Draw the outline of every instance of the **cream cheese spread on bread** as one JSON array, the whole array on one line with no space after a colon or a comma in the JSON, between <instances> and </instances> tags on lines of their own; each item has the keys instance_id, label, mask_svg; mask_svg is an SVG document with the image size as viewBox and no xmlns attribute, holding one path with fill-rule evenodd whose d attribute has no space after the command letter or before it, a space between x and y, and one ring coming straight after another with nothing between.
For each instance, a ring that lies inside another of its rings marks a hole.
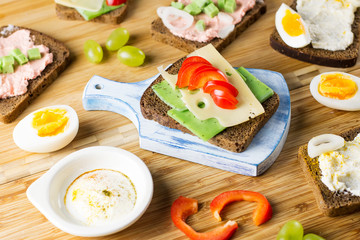
<instances>
[{"instance_id":1,"label":"cream cheese spread on bread","mask_svg":"<svg viewBox=\"0 0 360 240\"><path fill-rule=\"evenodd\" d=\"M31 61L23 65L16 66L14 73L0 74L0 98L4 98L16 96L21 95L27 92L28 81L37 77L41 75L41 73L45 68L49 64L53 62L53 57L52 53L49 53L49 48L43 45L35 45L30 35L30 31L25 29L21 29L13 33L9 36L5 38L0 37L0 57L8 55L10 51L17 48L21 50L22 53L26 54L28 50L34 48L38 48L42 56L41 59Z\"/></svg>"},{"instance_id":2,"label":"cream cheese spread on bread","mask_svg":"<svg viewBox=\"0 0 360 240\"><path fill-rule=\"evenodd\" d=\"M353 141L347 141L343 147L337 150L321 154L318 159L322 175L321 180L331 191L338 191L342 192L346 190L356 196L360 196L360 134L358 134Z\"/></svg>"},{"instance_id":3,"label":"cream cheese spread on bread","mask_svg":"<svg viewBox=\"0 0 360 240\"><path fill-rule=\"evenodd\" d=\"M345 50L348 46L352 44L354 36L353 32L351 30L352 24L354 20L354 13L360 5L360 0L297 0L297 4L296 8L298 12L304 20L307 25L308 26L312 41L312 46L315 48L334 51L341 50Z\"/></svg>"}]
</instances>

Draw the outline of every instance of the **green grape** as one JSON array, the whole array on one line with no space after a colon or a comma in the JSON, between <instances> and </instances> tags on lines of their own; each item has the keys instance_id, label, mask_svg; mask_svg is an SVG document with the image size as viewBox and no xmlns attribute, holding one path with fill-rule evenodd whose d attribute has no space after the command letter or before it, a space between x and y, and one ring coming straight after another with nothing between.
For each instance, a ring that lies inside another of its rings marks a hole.
<instances>
[{"instance_id":1,"label":"green grape","mask_svg":"<svg viewBox=\"0 0 360 240\"><path fill-rule=\"evenodd\" d=\"M295 220L291 220L291 221L286 222L279 232L277 236L277 240L302 240L303 238L303 228L300 222L299 222Z\"/></svg>"},{"instance_id":2,"label":"green grape","mask_svg":"<svg viewBox=\"0 0 360 240\"><path fill-rule=\"evenodd\" d=\"M87 40L84 45L84 53L88 60L93 63L100 63L103 57L103 51L101 47L96 41L92 40Z\"/></svg>"},{"instance_id":3,"label":"green grape","mask_svg":"<svg viewBox=\"0 0 360 240\"><path fill-rule=\"evenodd\" d=\"M115 51L119 49L126 44L129 38L129 32L124 28L117 28L111 33L107 40L105 45L108 50L111 51Z\"/></svg>"},{"instance_id":4,"label":"green grape","mask_svg":"<svg viewBox=\"0 0 360 240\"><path fill-rule=\"evenodd\" d=\"M143 64L145 59L145 55L144 52L137 48L132 46L125 46L121 48L120 48L117 54L118 59L124 64L130 66L134 67L139 66Z\"/></svg>"},{"instance_id":5,"label":"green grape","mask_svg":"<svg viewBox=\"0 0 360 240\"><path fill-rule=\"evenodd\" d=\"M303 240L325 240L325 239L315 234L309 233L310 234L306 234L303 238Z\"/></svg>"}]
</instances>

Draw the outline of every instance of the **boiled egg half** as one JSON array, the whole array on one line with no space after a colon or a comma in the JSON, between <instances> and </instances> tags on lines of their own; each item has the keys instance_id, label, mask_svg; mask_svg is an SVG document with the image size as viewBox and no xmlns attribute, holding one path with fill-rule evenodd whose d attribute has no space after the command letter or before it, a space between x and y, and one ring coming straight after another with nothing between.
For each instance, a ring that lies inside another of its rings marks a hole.
<instances>
[{"instance_id":1,"label":"boiled egg half","mask_svg":"<svg viewBox=\"0 0 360 240\"><path fill-rule=\"evenodd\" d=\"M275 18L275 24L277 31L284 42L288 45L294 48L300 48L308 45L311 41L310 33L306 24L299 14L287 5L283 3L280 7L276 13Z\"/></svg>"},{"instance_id":2,"label":"boiled egg half","mask_svg":"<svg viewBox=\"0 0 360 240\"><path fill-rule=\"evenodd\" d=\"M40 153L52 152L60 149L69 144L74 138L78 132L79 124L78 117L74 109L66 105L55 105L48 107L42 108L29 114L16 125L13 132L13 138L16 145L20 148L26 151Z\"/></svg>"},{"instance_id":3,"label":"boiled egg half","mask_svg":"<svg viewBox=\"0 0 360 240\"><path fill-rule=\"evenodd\" d=\"M320 103L328 107L341 110L350 111L355 111L360 110L360 94L359 90L360 82L360 78L353 75L341 72L326 72L328 73L323 73L313 78L310 84L310 91L313 97Z\"/></svg>"}]
</instances>

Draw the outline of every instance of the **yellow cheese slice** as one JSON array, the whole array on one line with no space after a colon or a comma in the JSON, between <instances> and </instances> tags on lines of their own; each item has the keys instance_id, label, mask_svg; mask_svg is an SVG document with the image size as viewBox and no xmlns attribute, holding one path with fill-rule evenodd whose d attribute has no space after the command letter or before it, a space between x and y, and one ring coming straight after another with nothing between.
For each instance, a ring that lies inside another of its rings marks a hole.
<instances>
[{"instance_id":1,"label":"yellow cheese slice","mask_svg":"<svg viewBox=\"0 0 360 240\"><path fill-rule=\"evenodd\" d=\"M204 93L202 89L196 92L185 89L179 89L182 94L182 99L186 106L198 119L203 120L210 118L216 118L223 127L228 127L240 124L247 121L251 118L253 118L264 113L264 109L260 103L253 94L244 81L236 71L222 56L211 44L206 46L195 51L188 56L200 56L206 59L215 67L226 73L226 72L232 76L228 76L229 82L237 88L239 92L237 99L239 102L236 109L232 110L220 108L214 103L210 94ZM177 80L177 75L172 75L166 72L160 66L159 70L164 79L170 83L174 88ZM204 103L205 107L200 108L198 103Z\"/></svg>"},{"instance_id":2,"label":"yellow cheese slice","mask_svg":"<svg viewBox=\"0 0 360 240\"><path fill-rule=\"evenodd\" d=\"M56 3L69 7L76 8L78 8L90 11L96 12L100 10L104 1L105 0L55 0Z\"/></svg>"}]
</instances>

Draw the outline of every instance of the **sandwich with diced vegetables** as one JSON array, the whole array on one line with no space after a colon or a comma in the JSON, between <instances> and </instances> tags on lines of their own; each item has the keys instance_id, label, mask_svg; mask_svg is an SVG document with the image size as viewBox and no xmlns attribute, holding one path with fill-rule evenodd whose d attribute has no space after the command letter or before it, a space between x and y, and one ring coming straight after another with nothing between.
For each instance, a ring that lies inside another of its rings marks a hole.
<instances>
[{"instance_id":1,"label":"sandwich with diced vegetables","mask_svg":"<svg viewBox=\"0 0 360 240\"><path fill-rule=\"evenodd\" d=\"M220 51L232 42L239 35L244 31L261 16L266 12L266 6L263 0L178 0L171 2L171 6L158 7L157 12L158 18L151 23L151 35L156 40L173 46L179 49L187 52L191 52L210 43L219 51Z\"/></svg>"}]
</instances>

